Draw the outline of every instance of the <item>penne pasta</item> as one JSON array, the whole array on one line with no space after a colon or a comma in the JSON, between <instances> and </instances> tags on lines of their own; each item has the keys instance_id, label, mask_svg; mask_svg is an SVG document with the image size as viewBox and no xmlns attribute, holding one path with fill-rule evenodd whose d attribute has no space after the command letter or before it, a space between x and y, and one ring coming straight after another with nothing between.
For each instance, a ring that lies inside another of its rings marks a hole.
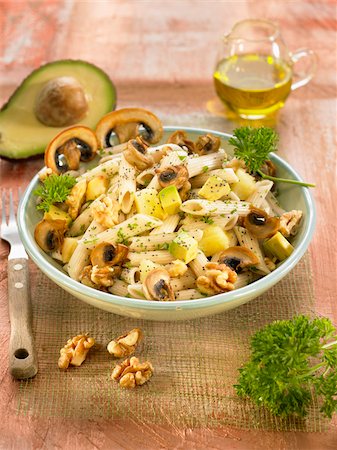
<instances>
[{"instance_id":1,"label":"penne pasta","mask_svg":"<svg viewBox=\"0 0 337 450\"><path fill-rule=\"evenodd\" d=\"M193 288L195 287L196 279L194 276L190 275L186 275L178 278L173 278L170 283L174 291L175 292L187 289Z\"/></svg>"},{"instance_id":2,"label":"penne pasta","mask_svg":"<svg viewBox=\"0 0 337 450\"><path fill-rule=\"evenodd\" d=\"M212 154L188 159L186 164L190 179L209 170L214 169L221 168L223 163L227 157L226 153L222 152L212 153Z\"/></svg>"},{"instance_id":3,"label":"penne pasta","mask_svg":"<svg viewBox=\"0 0 337 450\"><path fill-rule=\"evenodd\" d=\"M247 229L239 226L234 226L234 230L237 237L240 245L246 247L254 253L257 257L259 259L259 263L255 266L257 270L261 273L265 275L271 273L267 266L264 260L264 254L263 254L257 239L251 235Z\"/></svg>"},{"instance_id":4,"label":"penne pasta","mask_svg":"<svg viewBox=\"0 0 337 450\"><path fill-rule=\"evenodd\" d=\"M124 268L121 273L120 278L128 284L134 284L140 281L140 272L139 267L133 267L131 268Z\"/></svg>"},{"instance_id":5,"label":"penne pasta","mask_svg":"<svg viewBox=\"0 0 337 450\"><path fill-rule=\"evenodd\" d=\"M78 244L68 263L68 272L70 277L76 280L79 280L80 275L84 268L84 267L88 265L90 261L90 249L87 245L80 241L78 241ZM102 225L94 221L93 221L85 233L82 239L90 241L92 239L96 236L96 233L98 233L104 229Z\"/></svg>"},{"instance_id":6,"label":"penne pasta","mask_svg":"<svg viewBox=\"0 0 337 450\"><path fill-rule=\"evenodd\" d=\"M145 299L145 296L143 291L143 287L142 283L134 283L136 284L128 285L128 288L127 286L128 293L132 298L139 299Z\"/></svg>"},{"instance_id":7,"label":"penne pasta","mask_svg":"<svg viewBox=\"0 0 337 450\"><path fill-rule=\"evenodd\" d=\"M81 241L89 248L91 248L102 242L107 242L111 243L122 242L129 238L140 234L150 230L162 224L160 220L148 215L142 214L137 214L132 217L119 224L100 233L89 239L87 239L85 235Z\"/></svg>"},{"instance_id":8,"label":"penne pasta","mask_svg":"<svg viewBox=\"0 0 337 450\"><path fill-rule=\"evenodd\" d=\"M202 294L196 289L187 289L185 290L181 290L175 293L176 300L190 300L202 298L206 297Z\"/></svg>"},{"instance_id":9,"label":"penne pasta","mask_svg":"<svg viewBox=\"0 0 337 450\"><path fill-rule=\"evenodd\" d=\"M195 217L188 216L181 221L179 225L182 230L188 231L197 229L202 230L206 229L210 225L216 225L225 230L233 228L237 220L238 216L236 215L225 215L222 217L209 217L207 216L201 220ZM233 218L235 221L234 223Z\"/></svg>"},{"instance_id":10,"label":"penne pasta","mask_svg":"<svg viewBox=\"0 0 337 450\"><path fill-rule=\"evenodd\" d=\"M150 233L150 235L154 235L164 233L169 233L174 232L179 222L180 218L178 214L173 215L167 217L167 218L163 220L162 224L158 227L154 228Z\"/></svg>"},{"instance_id":11,"label":"penne pasta","mask_svg":"<svg viewBox=\"0 0 337 450\"><path fill-rule=\"evenodd\" d=\"M248 214L250 210L250 206L249 202L243 201L235 201L229 200L224 202L222 201L211 201L200 199L194 199L192 200L188 200L183 203L180 208L185 213L198 216L218 216L222 214L227 215L235 214L240 216L244 216Z\"/></svg>"},{"instance_id":12,"label":"penne pasta","mask_svg":"<svg viewBox=\"0 0 337 450\"><path fill-rule=\"evenodd\" d=\"M119 158L117 159L110 160L88 171L76 178L77 183L78 182L84 179L88 180L89 181L95 177L101 175L105 175L111 178L114 174L118 173L120 162L120 158Z\"/></svg>"},{"instance_id":13,"label":"penne pasta","mask_svg":"<svg viewBox=\"0 0 337 450\"><path fill-rule=\"evenodd\" d=\"M253 206L257 208L260 208L267 195L270 191L273 185L273 182L269 180L261 180L263 181L258 181L256 184L256 189L247 199L252 205Z\"/></svg>"},{"instance_id":14,"label":"penne pasta","mask_svg":"<svg viewBox=\"0 0 337 450\"><path fill-rule=\"evenodd\" d=\"M87 229L91 223L93 219L93 210L94 208L100 201L104 196L104 194L102 194L91 203L73 222L69 230L69 236L75 237L83 234Z\"/></svg>"},{"instance_id":15,"label":"penne pasta","mask_svg":"<svg viewBox=\"0 0 337 450\"><path fill-rule=\"evenodd\" d=\"M117 279L112 286L108 288L109 292L115 295L122 296L120 297L125 297L129 294L128 289L128 283L124 281Z\"/></svg>"},{"instance_id":16,"label":"penne pasta","mask_svg":"<svg viewBox=\"0 0 337 450\"><path fill-rule=\"evenodd\" d=\"M136 169L131 165L128 162L122 154L119 170L119 194L118 199L122 212L126 214L129 213L132 207L136 190Z\"/></svg>"},{"instance_id":17,"label":"penne pasta","mask_svg":"<svg viewBox=\"0 0 337 450\"><path fill-rule=\"evenodd\" d=\"M172 255L169 251L163 250L155 250L157 251L134 252L129 252L128 257L130 266L139 266L142 260L148 259L155 263L160 264L166 264L170 263L176 259Z\"/></svg>"},{"instance_id":18,"label":"penne pasta","mask_svg":"<svg viewBox=\"0 0 337 450\"><path fill-rule=\"evenodd\" d=\"M141 236L132 238L129 247L131 251L137 252L141 252L155 250L167 249L170 242L177 237L178 233L162 233L154 235L145 236ZM195 229L190 232L191 236L198 241L202 238L203 233L202 230Z\"/></svg>"},{"instance_id":19,"label":"penne pasta","mask_svg":"<svg viewBox=\"0 0 337 450\"><path fill-rule=\"evenodd\" d=\"M196 258L193 260L188 264L189 266L192 270L196 278L200 276L205 274L205 265L209 262L207 258L204 253L200 250L199 250Z\"/></svg>"}]
</instances>

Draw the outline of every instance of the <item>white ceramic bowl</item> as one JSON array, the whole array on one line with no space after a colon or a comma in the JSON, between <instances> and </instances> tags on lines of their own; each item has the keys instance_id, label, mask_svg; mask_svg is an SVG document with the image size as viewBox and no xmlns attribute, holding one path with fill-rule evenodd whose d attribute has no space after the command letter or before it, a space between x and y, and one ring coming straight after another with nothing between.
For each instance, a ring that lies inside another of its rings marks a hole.
<instances>
[{"instance_id":1,"label":"white ceramic bowl","mask_svg":"<svg viewBox=\"0 0 337 450\"><path fill-rule=\"evenodd\" d=\"M167 321L191 319L219 313L239 306L252 300L266 291L287 275L299 261L307 249L313 235L315 223L315 207L309 189L298 186L282 183L278 184L279 198L280 203L286 210L297 209L303 211L303 220L300 229L293 242L295 249L291 256L278 267L275 271L243 288L214 296L200 299L169 302L161 302L126 298L99 291L84 285L72 279L64 272L59 264L39 248L34 239L34 229L37 222L41 220L41 212L37 211L35 205L36 199L33 193L39 182L37 174L27 188L20 204L18 214L18 222L20 235L27 252L40 269L53 281L62 288L79 299L101 309L124 316L153 320L160 320ZM221 137L223 147L228 149L227 141L231 135L210 130L178 127L165 127L163 142L170 134L178 129L183 129L188 133L189 139L195 140L198 136L208 132ZM272 155L271 158L277 168L278 177L291 178L301 180L298 174L283 160L276 155Z\"/></svg>"}]
</instances>

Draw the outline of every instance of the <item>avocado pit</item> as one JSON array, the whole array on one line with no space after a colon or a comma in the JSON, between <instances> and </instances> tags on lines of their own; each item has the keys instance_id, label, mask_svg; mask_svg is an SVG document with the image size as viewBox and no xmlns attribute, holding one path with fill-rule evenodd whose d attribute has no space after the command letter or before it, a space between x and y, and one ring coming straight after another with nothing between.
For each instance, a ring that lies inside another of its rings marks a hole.
<instances>
[{"instance_id":1,"label":"avocado pit","mask_svg":"<svg viewBox=\"0 0 337 450\"><path fill-rule=\"evenodd\" d=\"M60 127L69 126L79 122L84 118L88 111L88 104L83 87L74 77L58 77L50 80L43 86L36 99L35 108L35 114L38 120L44 125L52 127Z\"/></svg>"}]
</instances>

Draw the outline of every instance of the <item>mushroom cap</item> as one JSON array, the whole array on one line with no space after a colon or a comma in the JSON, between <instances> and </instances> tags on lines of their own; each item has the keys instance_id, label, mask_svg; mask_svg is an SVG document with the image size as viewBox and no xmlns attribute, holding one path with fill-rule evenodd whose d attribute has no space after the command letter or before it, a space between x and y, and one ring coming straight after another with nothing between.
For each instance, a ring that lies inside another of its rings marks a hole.
<instances>
[{"instance_id":1,"label":"mushroom cap","mask_svg":"<svg viewBox=\"0 0 337 450\"><path fill-rule=\"evenodd\" d=\"M194 152L200 155L204 155L216 152L219 150L221 142L220 138L211 134L205 134L207 135L199 136L199 137L195 145L195 149Z\"/></svg>"},{"instance_id":2,"label":"mushroom cap","mask_svg":"<svg viewBox=\"0 0 337 450\"><path fill-rule=\"evenodd\" d=\"M142 124L146 131L144 138L149 144L155 144L162 138L163 132L162 122L152 113L142 108L125 108L108 113L98 122L96 129L96 133L99 143L102 148L109 147L110 145L109 141L111 133L115 132L119 140L119 143L123 143L135 138L139 133L139 128Z\"/></svg>"},{"instance_id":3,"label":"mushroom cap","mask_svg":"<svg viewBox=\"0 0 337 450\"><path fill-rule=\"evenodd\" d=\"M259 259L251 250L246 247L242 246L232 246L221 252L219 256L219 264L224 264L229 267L236 272L239 273L246 267L253 266L259 263Z\"/></svg>"},{"instance_id":4,"label":"mushroom cap","mask_svg":"<svg viewBox=\"0 0 337 450\"><path fill-rule=\"evenodd\" d=\"M255 237L259 239L264 239L273 236L278 230L280 226L280 219L277 217L269 216L265 211L255 207L251 207L250 213L244 217L243 224L246 229Z\"/></svg>"},{"instance_id":5,"label":"mushroom cap","mask_svg":"<svg viewBox=\"0 0 337 450\"><path fill-rule=\"evenodd\" d=\"M128 141L126 151L125 149L123 153L125 158L131 165L136 167L140 170L144 170L152 166L153 166L154 162L151 157L150 157L145 154L148 147L147 143L139 136L135 138Z\"/></svg>"},{"instance_id":6,"label":"mushroom cap","mask_svg":"<svg viewBox=\"0 0 337 450\"><path fill-rule=\"evenodd\" d=\"M115 245L110 243L103 242L94 247L90 256L91 262L93 266L103 267L108 266L113 266L121 264L126 260L128 253L129 249L127 246L120 244Z\"/></svg>"},{"instance_id":7,"label":"mushroom cap","mask_svg":"<svg viewBox=\"0 0 337 450\"><path fill-rule=\"evenodd\" d=\"M161 168L156 170L158 177L158 181L161 187L166 187L171 185L175 185L179 189L188 181L189 177L188 169L183 165L179 165L177 166L172 166Z\"/></svg>"},{"instance_id":8,"label":"mushroom cap","mask_svg":"<svg viewBox=\"0 0 337 450\"><path fill-rule=\"evenodd\" d=\"M65 232L67 228L66 220L50 220L44 219L36 225L34 233L34 237L36 241L40 248L46 252L50 252L58 250L61 246L63 242Z\"/></svg>"},{"instance_id":9,"label":"mushroom cap","mask_svg":"<svg viewBox=\"0 0 337 450\"><path fill-rule=\"evenodd\" d=\"M83 87L74 77L58 77L50 80L43 86L36 99L35 110L36 117L46 126L59 127L69 126L79 122L86 114L88 110L88 104Z\"/></svg>"},{"instance_id":10,"label":"mushroom cap","mask_svg":"<svg viewBox=\"0 0 337 450\"><path fill-rule=\"evenodd\" d=\"M146 298L150 300L165 301L171 301L175 300L174 292L170 283L170 276L166 269L160 268L156 268L149 272L146 277L143 283L143 287L144 293Z\"/></svg>"},{"instance_id":11,"label":"mushroom cap","mask_svg":"<svg viewBox=\"0 0 337 450\"><path fill-rule=\"evenodd\" d=\"M98 146L96 135L90 128L83 126L75 126L66 129L55 136L53 140L49 144L45 151L45 163L48 168L52 169L53 172L59 174L67 171L68 170L74 170L78 169L80 160L85 161L89 161L94 158L97 152Z\"/></svg>"}]
</instances>

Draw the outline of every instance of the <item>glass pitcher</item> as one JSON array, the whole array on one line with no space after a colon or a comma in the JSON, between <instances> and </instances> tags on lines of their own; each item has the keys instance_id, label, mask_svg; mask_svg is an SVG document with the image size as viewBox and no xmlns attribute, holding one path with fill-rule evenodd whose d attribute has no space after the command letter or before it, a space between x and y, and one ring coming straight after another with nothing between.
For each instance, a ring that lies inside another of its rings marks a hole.
<instances>
[{"instance_id":1,"label":"glass pitcher","mask_svg":"<svg viewBox=\"0 0 337 450\"><path fill-rule=\"evenodd\" d=\"M272 21L253 19L239 22L235 25L230 33L224 37L214 73L214 81L217 94L224 103L238 115L246 119L261 119L283 107L286 100L291 91L307 84L312 78L316 68L317 60L315 53L308 49L302 49L292 53L287 48L283 40L278 27ZM295 63L303 58L307 60L305 73L299 75L295 71Z\"/></svg>"}]
</instances>

